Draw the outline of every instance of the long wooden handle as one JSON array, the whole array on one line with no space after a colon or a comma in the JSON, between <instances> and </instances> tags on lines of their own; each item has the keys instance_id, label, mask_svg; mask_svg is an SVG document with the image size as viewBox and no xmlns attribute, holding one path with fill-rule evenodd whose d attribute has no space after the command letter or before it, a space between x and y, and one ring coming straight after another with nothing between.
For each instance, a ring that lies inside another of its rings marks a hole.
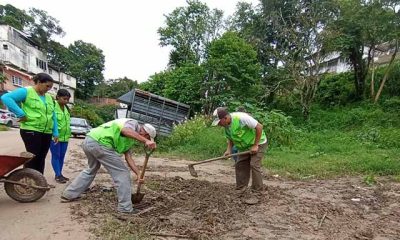
<instances>
[{"instance_id":1,"label":"long wooden handle","mask_svg":"<svg viewBox=\"0 0 400 240\"><path fill-rule=\"evenodd\" d=\"M153 151L147 152L146 150L145 159L143 164L143 168L140 174L139 179L143 179L143 177L144 177L147 166L148 161L150 156ZM142 185L139 181L137 188L137 193L140 193L141 185Z\"/></svg>"},{"instance_id":2,"label":"long wooden handle","mask_svg":"<svg viewBox=\"0 0 400 240\"><path fill-rule=\"evenodd\" d=\"M230 157L243 155L252 153L249 151L244 151L246 152L242 152L228 155L215 158L208 159L197 163L190 164L188 164L192 166L201 164L205 163L219 160L226 159Z\"/></svg>"}]
</instances>

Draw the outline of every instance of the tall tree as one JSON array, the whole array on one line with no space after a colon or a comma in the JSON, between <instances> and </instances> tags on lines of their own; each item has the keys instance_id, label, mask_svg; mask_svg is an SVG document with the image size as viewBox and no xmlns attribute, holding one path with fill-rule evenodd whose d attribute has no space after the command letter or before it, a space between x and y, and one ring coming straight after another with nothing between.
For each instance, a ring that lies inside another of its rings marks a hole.
<instances>
[{"instance_id":1,"label":"tall tree","mask_svg":"<svg viewBox=\"0 0 400 240\"><path fill-rule=\"evenodd\" d=\"M91 97L94 91L96 85L101 84L104 80L103 73L105 61L105 58L101 49L99 49L93 44L84 42L80 40L70 45L68 49L71 53L71 60L69 69L66 71L77 79L77 87L76 96L81 99L87 99Z\"/></svg>"},{"instance_id":2,"label":"tall tree","mask_svg":"<svg viewBox=\"0 0 400 240\"><path fill-rule=\"evenodd\" d=\"M225 32L222 37L213 41L210 45L207 52L208 54L207 59L204 64L207 72L207 77L202 85L204 102L203 108L206 114L211 112L217 105L226 104L231 101L252 102L257 101L257 96L260 95L260 87L261 69L257 59L257 53L252 46L233 32Z\"/></svg>"},{"instance_id":3,"label":"tall tree","mask_svg":"<svg viewBox=\"0 0 400 240\"><path fill-rule=\"evenodd\" d=\"M160 46L171 46L173 49L170 54L170 66L179 66L186 63L192 63L199 64L204 58L205 50L207 46L211 41L219 36L223 25L222 19L223 13L221 10L213 9L211 11L207 5L197 0L187 0L188 6L176 8L173 12L165 16L166 20L166 26L158 29L158 32L160 36Z\"/></svg>"},{"instance_id":4,"label":"tall tree","mask_svg":"<svg viewBox=\"0 0 400 240\"><path fill-rule=\"evenodd\" d=\"M57 35L63 37L65 33L59 23L59 20L51 16L45 11L35 8L31 8L29 12L34 21L29 27L28 32L32 40L36 42L44 51L48 52L51 46L50 43L52 37Z\"/></svg>"},{"instance_id":5,"label":"tall tree","mask_svg":"<svg viewBox=\"0 0 400 240\"><path fill-rule=\"evenodd\" d=\"M373 59L376 45L388 41L389 32L393 30L391 16L390 12L387 9L383 8L382 1L378 0L339 0L339 10L336 20L329 25L327 29L330 39L327 40L326 45L331 50L335 50L341 53L342 56L349 61L353 68L356 94L356 98L360 100L365 97L365 92L366 78Z\"/></svg>"},{"instance_id":6,"label":"tall tree","mask_svg":"<svg viewBox=\"0 0 400 240\"><path fill-rule=\"evenodd\" d=\"M0 24L4 24L9 25L21 31L24 31L26 27L34 23L34 18L24 11L17 8L10 4L5 4L7 5L0 5Z\"/></svg>"},{"instance_id":7,"label":"tall tree","mask_svg":"<svg viewBox=\"0 0 400 240\"><path fill-rule=\"evenodd\" d=\"M308 118L311 104L314 98L320 79L320 64L324 56L323 42L324 36L324 28L333 18L334 8L332 1L326 0L309 1L303 0L288 0L284 1L276 0L265 0L262 2L263 14L263 30L269 30L271 33L265 33L263 45L267 55L271 59L270 67L276 66L273 76L277 73L284 74L279 80L278 85L282 83L282 79L291 84L285 84L291 88L292 93L299 93L299 98L304 118Z\"/></svg>"},{"instance_id":8,"label":"tall tree","mask_svg":"<svg viewBox=\"0 0 400 240\"><path fill-rule=\"evenodd\" d=\"M122 78L114 79L111 79L103 82L99 84L95 87L94 96L103 97L113 98L117 98L128 92L134 88L136 88L139 86L138 82L130 79L126 77Z\"/></svg>"}]
</instances>

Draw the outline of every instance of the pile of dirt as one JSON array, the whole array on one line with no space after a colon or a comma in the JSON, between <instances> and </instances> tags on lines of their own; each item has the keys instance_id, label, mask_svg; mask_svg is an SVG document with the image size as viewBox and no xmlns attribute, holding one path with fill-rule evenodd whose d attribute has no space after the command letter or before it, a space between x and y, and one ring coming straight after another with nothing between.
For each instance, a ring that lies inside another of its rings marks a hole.
<instances>
[{"instance_id":1,"label":"pile of dirt","mask_svg":"<svg viewBox=\"0 0 400 240\"><path fill-rule=\"evenodd\" d=\"M214 184L207 181L200 181L196 179L186 180L180 177L168 178L164 178L157 176L151 176L146 179L146 184L147 188L145 197L141 204L147 207L141 210L145 213L135 216L115 216L122 221L129 221L132 226L132 231L159 232L165 232L189 236L190 238L199 239L211 239L235 229L238 222L246 222L249 217L245 210L250 207L242 203L242 198L238 196L232 184ZM105 214L109 214L114 215L117 202L116 193L114 189L107 188L96 185L86 195L79 203L72 206L74 215L81 217L85 217L98 218ZM272 194L279 194L275 190Z\"/></svg>"},{"instance_id":2,"label":"pile of dirt","mask_svg":"<svg viewBox=\"0 0 400 240\"><path fill-rule=\"evenodd\" d=\"M146 180L146 194L142 203L142 214L126 217L115 215L117 201L115 189L98 185L91 189L82 200L72 206L75 216L82 219L92 219L96 226L103 226L102 221L112 218L114 223L107 231L127 232L132 234L143 233L142 237L150 233L165 233L183 235L193 239L377 239L398 239L400 235L400 214L398 210L400 206L400 184L387 182L381 185L370 187L363 187L358 180L352 179L300 182L302 181L271 182L263 195L259 196L259 203L255 205L247 205L242 202L248 196L249 192L241 197L236 192L233 184L215 183L193 179L184 179L180 177L169 178L157 176L149 176Z\"/></svg>"}]
</instances>

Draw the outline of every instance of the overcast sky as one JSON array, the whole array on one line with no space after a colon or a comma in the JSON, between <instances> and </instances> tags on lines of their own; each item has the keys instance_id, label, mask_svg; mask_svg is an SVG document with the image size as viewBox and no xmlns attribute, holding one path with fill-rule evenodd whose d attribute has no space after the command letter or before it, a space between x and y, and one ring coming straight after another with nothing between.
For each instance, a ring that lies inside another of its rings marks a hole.
<instances>
[{"instance_id":1,"label":"overcast sky","mask_svg":"<svg viewBox=\"0 0 400 240\"><path fill-rule=\"evenodd\" d=\"M102 49L106 59L104 75L106 79L125 77L142 82L147 80L149 76L166 68L168 61L169 48L160 48L158 38L157 29L164 25L165 16L179 6L186 6L186 0L146 0L142 1L126 0L103 1L85 0L0 0L1 4L11 4L18 8L28 10L31 6L46 11L52 16L59 20L66 34L62 39L55 39L66 46L75 41L80 40L91 43ZM226 16L233 13L238 0L201 0L211 8L217 8L223 10ZM258 5L259 0L241 0Z\"/></svg>"}]
</instances>

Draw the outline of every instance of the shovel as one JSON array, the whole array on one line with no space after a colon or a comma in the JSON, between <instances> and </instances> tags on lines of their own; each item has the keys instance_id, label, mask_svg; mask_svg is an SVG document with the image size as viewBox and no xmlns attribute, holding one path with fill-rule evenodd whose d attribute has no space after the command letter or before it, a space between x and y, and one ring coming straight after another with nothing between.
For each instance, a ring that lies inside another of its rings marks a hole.
<instances>
[{"instance_id":1,"label":"shovel","mask_svg":"<svg viewBox=\"0 0 400 240\"><path fill-rule=\"evenodd\" d=\"M136 204L141 202L145 194L140 192L141 187L142 183L139 182L137 188L137 192L131 196L132 202L132 203ZM140 174L139 179L143 179L149 158L152 153L154 150L147 151L145 147L145 159L143 164L143 168Z\"/></svg>"},{"instance_id":2,"label":"shovel","mask_svg":"<svg viewBox=\"0 0 400 240\"><path fill-rule=\"evenodd\" d=\"M249 151L244 151L246 152L242 152L228 155L215 158L208 159L197 163L189 164L188 166L190 174L194 177L198 177L198 175L195 169L194 170L194 165L197 165L202 164L219 160L226 159L230 157L244 155L252 153Z\"/></svg>"}]
</instances>

